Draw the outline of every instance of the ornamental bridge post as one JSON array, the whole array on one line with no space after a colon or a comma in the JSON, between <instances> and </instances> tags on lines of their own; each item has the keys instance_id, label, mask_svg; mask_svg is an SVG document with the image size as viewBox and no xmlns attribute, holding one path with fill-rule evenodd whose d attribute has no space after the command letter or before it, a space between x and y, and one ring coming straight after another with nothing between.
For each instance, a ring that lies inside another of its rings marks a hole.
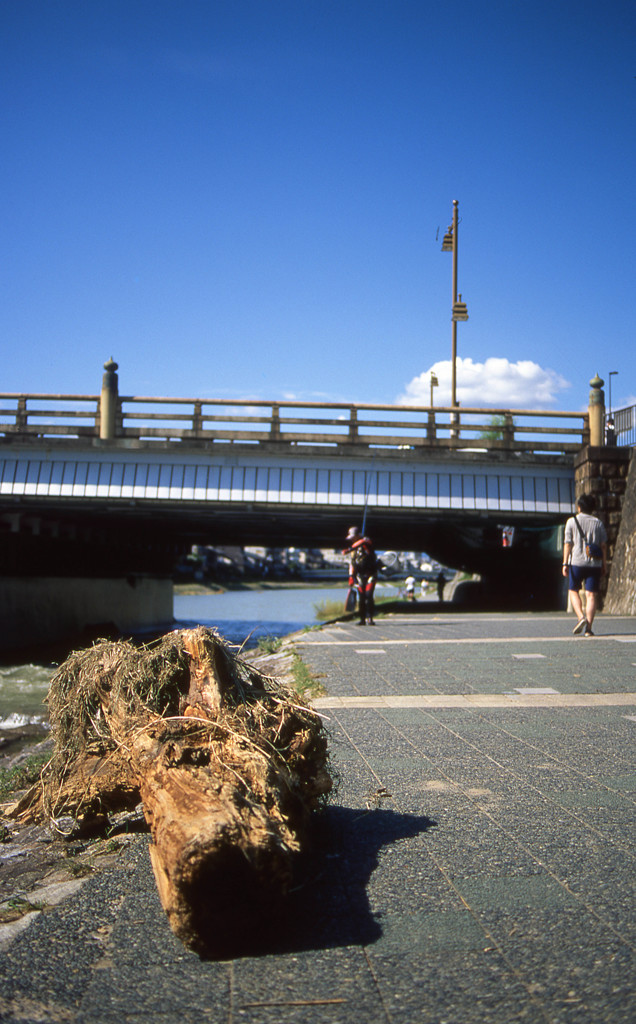
<instances>
[{"instance_id":1,"label":"ornamental bridge post","mask_svg":"<svg viewBox=\"0 0 636 1024\"><path fill-rule=\"evenodd\" d=\"M101 440L114 440L117 430L118 406L119 402L118 395L118 378L117 373L118 365L112 358L104 364L104 370L100 400L99 419L99 435Z\"/></svg>"}]
</instances>

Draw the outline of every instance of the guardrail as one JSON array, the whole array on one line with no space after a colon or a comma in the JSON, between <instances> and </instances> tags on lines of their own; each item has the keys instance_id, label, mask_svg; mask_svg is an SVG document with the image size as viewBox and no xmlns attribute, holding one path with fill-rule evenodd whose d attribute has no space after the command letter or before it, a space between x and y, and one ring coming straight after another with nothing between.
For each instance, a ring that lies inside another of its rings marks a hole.
<instances>
[{"instance_id":1,"label":"guardrail","mask_svg":"<svg viewBox=\"0 0 636 1024\"><path fill-rule=\"evenodd\" d=\"M114 439L104 443L116 445L119 440L194 444L234 444L326 446L363 446L374 449L433 448L564 453L575 452L589 442L589 418L587 413L475 408L423 407L370 404L261 401L117 396ZM6 438L95 439L100 438L100 395L0 394L0 434Z\"/></svg>"},{"instance_id":2,"label":"guardrail","mask_svg":"<svg viewBox=\"0 0 636 1024\"><path fill-rule=\"evenodd\" d=\"M636 445L636 406L629 407L615 411L612 415L614 421L616 438L616 444L620 446L631 446Z\"/></svg>"}]
</instances>

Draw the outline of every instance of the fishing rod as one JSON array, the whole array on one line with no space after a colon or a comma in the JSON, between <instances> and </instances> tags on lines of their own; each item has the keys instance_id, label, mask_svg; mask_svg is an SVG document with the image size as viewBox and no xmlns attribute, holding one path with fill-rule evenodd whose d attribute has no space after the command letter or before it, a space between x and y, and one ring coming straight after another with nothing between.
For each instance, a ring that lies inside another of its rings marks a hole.
<instances>
[{"instance_id":1,"label":"fishing rod","mask_svg":"<svg viewBox=\"0 0 636 1024\"><path fill-rule=\"evenodd\" d=\"M361 533L364 537L365 531L368 508L368 500L371 484L371 472L369 475L369 481L366 492Z\"/></svg>"}]
</instances>

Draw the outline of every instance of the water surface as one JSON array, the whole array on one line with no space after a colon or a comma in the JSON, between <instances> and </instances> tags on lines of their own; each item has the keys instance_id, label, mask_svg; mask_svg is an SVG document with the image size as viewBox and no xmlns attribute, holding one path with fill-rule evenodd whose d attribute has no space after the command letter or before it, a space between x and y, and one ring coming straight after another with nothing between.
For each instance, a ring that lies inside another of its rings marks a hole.
<instances>
[{"instance_id":1,"label":"water surface","mask_svg":"<svg viewBox=\"0 0 636 1024\"><path fill-rule=\"evenodd\" d=\"M343 602L346 594L346 583L339 586L329 587L285 587L268 589L227 591L220 593L186 595L175 593L174 604L175 629L199 625L214 626L225 639L232 643L246 648L255 647L260 637L280 637L319 623L315 607L327 601ZM46 707L42 705L56 667L27 663L0 667L0 730L30 723L34 724L47 720ZM388 584L380 584L377 592L387 596L397 596L397 588Z\"/></svg>"}]
</instances>

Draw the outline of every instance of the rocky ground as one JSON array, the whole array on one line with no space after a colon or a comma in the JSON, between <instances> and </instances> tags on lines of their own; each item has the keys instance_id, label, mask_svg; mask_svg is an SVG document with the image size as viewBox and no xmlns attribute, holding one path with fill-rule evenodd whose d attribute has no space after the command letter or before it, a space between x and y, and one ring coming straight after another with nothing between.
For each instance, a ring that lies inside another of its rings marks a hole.
<instances>
[{"instance_id":1,"label":"rocky ground","mask_svg":"<svg viewBox=\"0 0 636 1024\"><path fill-rule=\"evenodd\" d=\"M6 948L17 933L27 926L34 915L45 911L76 891L85 879L96 871L112 863L133 836L146 829L141 809L114 820L108 835L81 839L54 830L49 824L23 825L7 817L7 813L23 790L18 789L7 795L0 807L0 949ZM1 740L0 765L7 787L13 777L19 785L30 762L41 762L52 752L53 744L43 728L30 726L6 731ZM70 822L60 822L60 828L70 827Z\"/></svg>"}]
</instances>

